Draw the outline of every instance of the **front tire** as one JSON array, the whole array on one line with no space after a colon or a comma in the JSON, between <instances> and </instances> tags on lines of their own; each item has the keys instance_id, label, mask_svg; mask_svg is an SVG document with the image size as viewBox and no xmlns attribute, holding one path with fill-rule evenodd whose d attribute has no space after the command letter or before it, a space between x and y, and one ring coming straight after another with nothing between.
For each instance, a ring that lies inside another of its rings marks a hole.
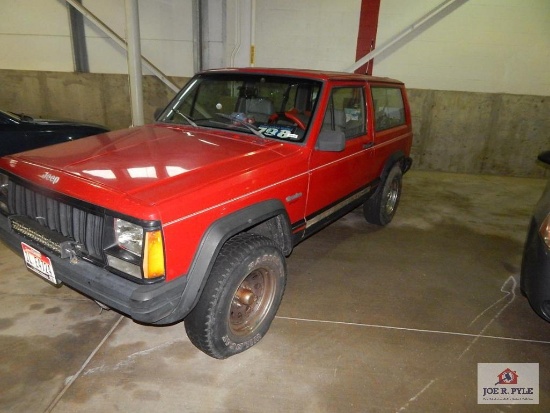
<instances>
[{"instance_id":1,"label":"front tire","mask_svg":"<svg viewBox=\"0 0 550 413\"><path fill-rule=\"evenodd\" d=\"M266 333L276 313L282 299L286 283L286 264L283 254L270 239L254 234L242 233L228 240L221 250L215 262L198 304L185 319L186 332L194 345L209 356L219 359L223 359L239 353L255 345Z\"/></svg>"},{"instance_id":2,"label":"front tire","mask_svg":"<svg viewBox=\"0 0 550 413\"><path fill-rule=\"evenodd\" d=\"M363 208L364 216L368 223L383 226L388 225L392 220L396 212L402 192L402 172L399 164L395 164L389 171L381 184L373 196L366 201Z\"/></svg>"}]
</instances>

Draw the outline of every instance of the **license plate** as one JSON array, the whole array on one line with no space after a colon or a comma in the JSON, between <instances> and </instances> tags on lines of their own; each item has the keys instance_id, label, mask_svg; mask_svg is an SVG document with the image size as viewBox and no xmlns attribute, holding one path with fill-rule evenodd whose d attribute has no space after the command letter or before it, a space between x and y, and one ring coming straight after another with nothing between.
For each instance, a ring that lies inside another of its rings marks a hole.
<instances>
[{"instance_id":1,"label":"license plate","mask_svg":"<svg viewBox=\"0 0 550 413\"><path fill-rule=\"evenodd\" d=\"M54 284L59 284L60 282L56 278L50 258L43 254L39 251L28 245L22 242L21 244L23 252L26 265L29 269Z\"/></svg>"}]
</instances>

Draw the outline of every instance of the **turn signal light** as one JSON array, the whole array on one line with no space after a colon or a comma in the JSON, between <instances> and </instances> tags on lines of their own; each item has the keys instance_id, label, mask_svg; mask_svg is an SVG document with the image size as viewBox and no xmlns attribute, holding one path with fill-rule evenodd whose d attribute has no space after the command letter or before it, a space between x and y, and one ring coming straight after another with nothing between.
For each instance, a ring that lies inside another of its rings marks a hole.
<instances>
[{"instance_id":1,"label":"turn signal light","mask_svg":"<svg viewBox=\"0 0 550 413\"><path fill-rule=\"evenodd\" d=\"M143 268L144 278L147 279L157 278L165 275L165 268L164 251L163 240L161 231L155 231L151 232L146 232L145 248Z\"/></svg>"}]
</instances>

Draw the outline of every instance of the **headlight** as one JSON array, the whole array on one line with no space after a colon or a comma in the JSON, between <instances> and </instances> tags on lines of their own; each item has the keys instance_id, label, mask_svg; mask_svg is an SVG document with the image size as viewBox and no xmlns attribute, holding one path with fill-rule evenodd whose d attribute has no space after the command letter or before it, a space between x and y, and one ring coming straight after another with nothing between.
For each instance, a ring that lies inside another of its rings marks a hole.
<instances>
[{"instance_id":1,"label":"headlight","mask_svg":"<svg viewBox=\"0 0 550 413\"><path fill-rule=\"evenodd\" d=\"M145 229L141 226L116 217L113 221L113 227L114 245L106 249L107 259L109 266L130 276L146 280L150 280L165 276L164 242L161 230L151 230Z\"/></svg>"},{"instance_id":2,"label":"headlight","mask_svg":"<svg viewBox=\"0 0 550 413\"><path fill-rule=\"evenodd\" d=\"M0 212L7 214L9 213L8 200L8 190L9 180L8 176L0 173Z\"/></svg>"},{"instance_id":3,"label":"headlight","mask_svg":"<svg viewBox=\"0 0 550 413\"><path fill-rule=\"evenodd\" d=\"M550 213L545 219L542 224L539 230L539 233L542 239L548 248L550 248Z\"/></svg>"},{"instance_id":4,"label":"headlight","mask_svg":"<svg viewBox=\"0 0 550 413\"><path fill-rule=\"evenodd\" d=\"M139 226L120 219L116 218L114 222L115 238L118 246L140 257L142 256L143 240L143 228Z\"/></svg>"}]
</instances>

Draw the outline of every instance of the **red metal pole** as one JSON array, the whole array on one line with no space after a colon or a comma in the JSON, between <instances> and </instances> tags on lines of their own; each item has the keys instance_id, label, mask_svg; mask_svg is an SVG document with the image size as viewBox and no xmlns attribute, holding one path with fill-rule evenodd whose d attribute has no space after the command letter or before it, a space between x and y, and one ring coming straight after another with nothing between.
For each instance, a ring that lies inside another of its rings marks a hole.
<instances>
[{"instance_id":1,"label":"red metal pole","mask_svg":"<svg viewBox=\"0 0 550 413\"><path fill-rule=\"evenodd\" d=\"M356 53L356 61L358 60L375 48L379 16L380 4L381 0L362 0L361 5L360 19L358 33ZM369 61L354 72L372 75L373 62Z\"/></svg>"}]
</instances>

